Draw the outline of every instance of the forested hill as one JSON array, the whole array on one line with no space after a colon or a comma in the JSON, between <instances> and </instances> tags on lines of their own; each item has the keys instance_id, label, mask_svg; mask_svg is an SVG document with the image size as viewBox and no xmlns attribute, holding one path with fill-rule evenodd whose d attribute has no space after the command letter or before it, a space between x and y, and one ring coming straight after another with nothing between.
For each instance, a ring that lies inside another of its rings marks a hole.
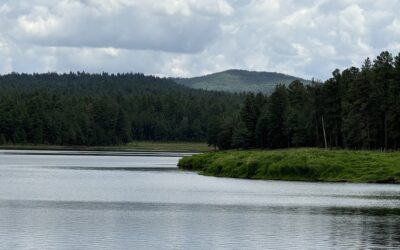
<instances>
[{"instance_id":1,"label":"forested hill","mask_svg":"<svg viewBox=\"0 0 400 250\"><path fill-rule=\"evenodd\" d=\"M281 84L288 85L295 80L299 80L305 84L309 84L310 81L296 77L279 73L271 72L261 72L241 70L229 70L221 72L193 78L174 78L173 80L178 83L192 88L232 92L251 92L256 93L261 92L267 94L272 92L277 84Z\"/></svg>"},{"instance_id":2,"label":"forested hill","mask_svg":"<svg viewBox=\"0 0 400 250\"><path fill-rule=\"evenodd\" d=\"M214 114L222 116L238 108L244 96L224 93L196 90L181 86L168 79L138 74L89 74L80 72L65 74L48 73L44 74L19 74L15 73L0 76L0 143L27 143L69 145L108 145L128 142L132 140L199 141L205 141L207 130L208 118Z\"/></svg>"}]
</instances>

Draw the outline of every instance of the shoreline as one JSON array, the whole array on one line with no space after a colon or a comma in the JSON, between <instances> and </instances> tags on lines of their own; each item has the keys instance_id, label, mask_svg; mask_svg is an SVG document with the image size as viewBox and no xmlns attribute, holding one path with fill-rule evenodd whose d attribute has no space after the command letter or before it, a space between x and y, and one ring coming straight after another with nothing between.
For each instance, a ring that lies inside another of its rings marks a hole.
<instances>
[{"instance_id":1,"label":"shoreline","mask_svg":"<svg viewBox=\"0 0 400 250\"><path fill-rule=\"evenodd\" d=\"M88 151L66 150L39 150L21 149L23 150L17 149L0 149L0 155L28 155L51 156L138 156L161 157L180 157L191 156L195 154L199 154L198 152L194 152L164 151Z\"/></svg>"},{"instance_id":2,"label":"shoreline","mask_svg":"<svg viewBox=\"0 0 400 250\"><path fill-rule=\"evenodd\" d=\"M382 153L380 152L368 151L330 150L307 148L302 149L260 150L239 150L212 152L185 157L180 160L178 164L179 169L193 171L206 176L225 177L245 179L264 180L299 181L313 182L356 183L400 184L400 152Z\"/></svg>"},{"instance_id":3,"label":"shoreline","mask_svg":"<svg viewBox=\"0 0 400 250\"><path fill-rule=\"evenodd\" d=\"M208 151L212 149L208 147L206 143L186 142L159 142L141 141L139 142L133 142L126 144L122 145L106 146L72 146L54 145L40 144L36 145L32 144L10 144L0 145L0 150L27 150L50 151L78 151L85 152L83 151L94 152L94 151L101 152L127 152L125 153L134 152L157 152L161 153L165 152L186 153L188 152L193 153L200 153Z\"/></svg>"}]
</instances>

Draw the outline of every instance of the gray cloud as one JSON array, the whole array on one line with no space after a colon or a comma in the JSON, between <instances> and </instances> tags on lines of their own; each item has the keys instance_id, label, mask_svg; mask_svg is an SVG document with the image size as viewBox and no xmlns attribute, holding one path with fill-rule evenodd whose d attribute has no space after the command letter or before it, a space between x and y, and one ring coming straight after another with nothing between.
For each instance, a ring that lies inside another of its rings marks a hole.
<instances>
[{"instance_id":1,"label":"gray cloud","mask_svg":"<svg viewBox=\"0 0 400 250\"><path fill-rule=\"evenodd\" d=\"M35 72L81 70L92 72L108 71L113 72L124 72L129 71L171 76L193 76L233 68L281 72L309 78L313 77L326 79L335 68L343 68L360 64L367 56L373 57L383 50L388 50L397 54L400 50L400 0L384 0L380 1L364 0L308 0L304 1L286 0L254 0L250 1L230 0L168 0L158 1L136 0L13 0L4 0L0 5L0 72L5 73L13 71Z\"/></svg>"},{"instance_id":2,"label":"gray cloud","mask_svg":"<svg viewBox=\"0 0 400 250\"><path fill-rule=\"evenodd\" d=\"M207 44L219 35L219 27L214 24L220 16L228 15L230 11L228 4L224 10L223 4L219 9L209 9L183 2L174 5L172 1L162 1L165 3L158 5L152 4L147 1L107 0L97 1L64 1L53 1L53 4L41 5L36 5L15 17L12 35L13 39L22 39L27 42L43 46L70 47L90 47L99 48L110 47L127 49L154 50L183 53L195 53L201 51Z\"/></svg>"}]
</instances>

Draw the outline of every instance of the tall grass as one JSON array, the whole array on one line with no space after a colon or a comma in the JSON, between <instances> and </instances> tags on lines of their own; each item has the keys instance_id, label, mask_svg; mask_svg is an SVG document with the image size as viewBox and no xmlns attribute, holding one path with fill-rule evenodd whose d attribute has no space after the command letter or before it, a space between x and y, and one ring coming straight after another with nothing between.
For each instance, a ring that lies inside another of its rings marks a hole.
<instances>
[{"instance_id":1,"label":"tall grass","mask_svg":"<svg viewBox=\"0 0 400 250\"><path fill-rule=\"evenodd\" d=\"M242 151L228 151L214 152L182 158L178 165L181 169L198 171L205 175L225 177L256 179L285 180L312 181L347 182L400 183L400 152L383 153L379 152L366 151L331 150L313 149L289 149L285 150L278 150L264 151L260 150Z\"/></svg>"}]
</instances>

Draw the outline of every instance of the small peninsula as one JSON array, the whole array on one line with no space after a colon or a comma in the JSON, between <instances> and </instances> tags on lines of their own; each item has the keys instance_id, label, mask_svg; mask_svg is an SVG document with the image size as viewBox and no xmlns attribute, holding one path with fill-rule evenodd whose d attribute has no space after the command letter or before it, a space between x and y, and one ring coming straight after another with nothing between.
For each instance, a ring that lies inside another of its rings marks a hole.
<instances>
[{"instance_id":1,"label":"small peninsula","mask_svg":"<svg viewBox=\"0 0 400 250\"><path fill-rule=\"evenodd\" d=\"M206 153L183 158L178 162L179 169L197 171L204 175L222 177L271 180L306 181L325 182L344 182L367 183L400 183L400 152L385 153L376 151L325 150L312 148L312 149L259 150L232 150Z\"/></svg>"}]
</instances>

